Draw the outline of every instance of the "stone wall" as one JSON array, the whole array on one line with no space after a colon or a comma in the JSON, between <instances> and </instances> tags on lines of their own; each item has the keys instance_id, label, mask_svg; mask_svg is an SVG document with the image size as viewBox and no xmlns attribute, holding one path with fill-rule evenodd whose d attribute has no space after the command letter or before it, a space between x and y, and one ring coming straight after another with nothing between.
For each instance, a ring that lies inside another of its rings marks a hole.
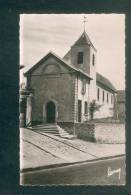
<instances>
[{"instance_id":1,"label":"stone wall","mask_svg":"<svg viewBox=\"0 0 131 195\"><path fill-rule=\"evenodd\" d=\"M62 122L70 122L74 121L74 117L75 91L75 75L72 73L70 73L70 70L62 64L55 59L54 57L50 57L44 62L35 70L32 73L30 77L30 86L33 90L34 92L32 100L32 106L33 104L32 111L32 120L37 122L46 122L46 105L49 101L53 101L55 103L57 120L55 121Z\"/></svg>"},{"instance_id":2,"label":"stone wall","mask_svg":"<svg viewBox=\"0 0 131 195\"><path fill-rule=\"evenodd\" d=\"M77 128L77 136L80 140L81 139L88 141L93 141L94 143L95 139L95 125L92 123L80 123Z\"/></svg>"},{"instance_id":3,"label":"stone wall","mask_svg":"<svg viewBox=\"0 0 131 195\"><path fill-rule=\"evenodd\" d=\"M60 126L61 127L68 132L68 133L77 135L77 138L87 141L90 141L95 142L95 124L93 123L75 123L77 124L71 123L58 123Z\"/></svg>"}]
</instances>

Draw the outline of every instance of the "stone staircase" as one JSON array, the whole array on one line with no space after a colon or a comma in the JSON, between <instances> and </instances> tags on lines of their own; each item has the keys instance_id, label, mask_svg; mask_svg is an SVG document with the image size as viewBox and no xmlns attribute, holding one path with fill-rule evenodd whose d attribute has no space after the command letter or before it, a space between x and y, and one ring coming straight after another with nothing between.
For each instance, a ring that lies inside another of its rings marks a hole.
<instances>
[{"instance_id":1,"label":"stone staircase","mask_svg":"<svg viewBox=\"0 0 131 195\"><path fill-rule=\"evenodd\" d=\"M57 124L53 123L54 124L50 123L47 123L49 124L44 124L32 126L26 127L29 129L42 133L53 134L51 135L57 136L68 139L72 139L76 138L75 136L70 134L67 132Z\"/></svg>"}]
</instances>

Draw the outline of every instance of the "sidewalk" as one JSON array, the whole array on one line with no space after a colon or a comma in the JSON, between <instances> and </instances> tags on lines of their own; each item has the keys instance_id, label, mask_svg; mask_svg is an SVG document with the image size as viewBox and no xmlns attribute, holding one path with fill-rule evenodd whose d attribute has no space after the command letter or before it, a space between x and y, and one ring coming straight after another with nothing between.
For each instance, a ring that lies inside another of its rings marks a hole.
<instances>
[{"instance_id":1,"label":"sidewalk","mask_svg":"<svg viewBox=\"0 0 131 195\"><path fill-rule=\"evenodd\" d=\"M125 154L125 144L106 144L94 143L81 140L77 139L73 140L69 140L58 137L48 134L40 133L36 132L26 129L21 129L20 132L20 166L21 170L35 169L40 167L44 167L55 166L63 164L82 162L81 161L93 160L110 156L113 156Z\"/></svg>"}]
</instances>

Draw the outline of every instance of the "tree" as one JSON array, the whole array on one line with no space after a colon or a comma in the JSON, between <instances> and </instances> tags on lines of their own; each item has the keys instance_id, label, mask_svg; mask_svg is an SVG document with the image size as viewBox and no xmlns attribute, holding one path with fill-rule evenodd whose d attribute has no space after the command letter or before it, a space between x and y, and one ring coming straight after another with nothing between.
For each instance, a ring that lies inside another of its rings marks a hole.
<instances>
[{"instance_id":1,"label":"tree","mask_svg":"<svg viewBox=\"0 0 131 195\"><path fill-rule=\"evenodd\" d=\"M96 100L92 100L92 102L90 102L89 108L90 120L93 120L94 118L94 113L99 110L102 105L98 105L96 102Z\"/></svg>"}]
</instances>

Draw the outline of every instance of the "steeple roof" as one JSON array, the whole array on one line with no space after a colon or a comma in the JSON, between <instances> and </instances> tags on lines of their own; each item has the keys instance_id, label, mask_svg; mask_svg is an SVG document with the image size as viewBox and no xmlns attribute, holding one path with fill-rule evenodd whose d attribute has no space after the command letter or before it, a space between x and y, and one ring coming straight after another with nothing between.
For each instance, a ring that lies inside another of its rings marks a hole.
<instances>
[{"instance_id":1,"label":"steeple roof","mask_svg":"<svg viewBox=\"0 0 131 195\"><path fill-rule=\"evenodd\" d=\"M85 45L87 44L90 45L96 50L96 49L92 43L89 37L85 31L84 31L77 41L74 43L72 47L76 46Z\"/></svg>"}]
</instances>

